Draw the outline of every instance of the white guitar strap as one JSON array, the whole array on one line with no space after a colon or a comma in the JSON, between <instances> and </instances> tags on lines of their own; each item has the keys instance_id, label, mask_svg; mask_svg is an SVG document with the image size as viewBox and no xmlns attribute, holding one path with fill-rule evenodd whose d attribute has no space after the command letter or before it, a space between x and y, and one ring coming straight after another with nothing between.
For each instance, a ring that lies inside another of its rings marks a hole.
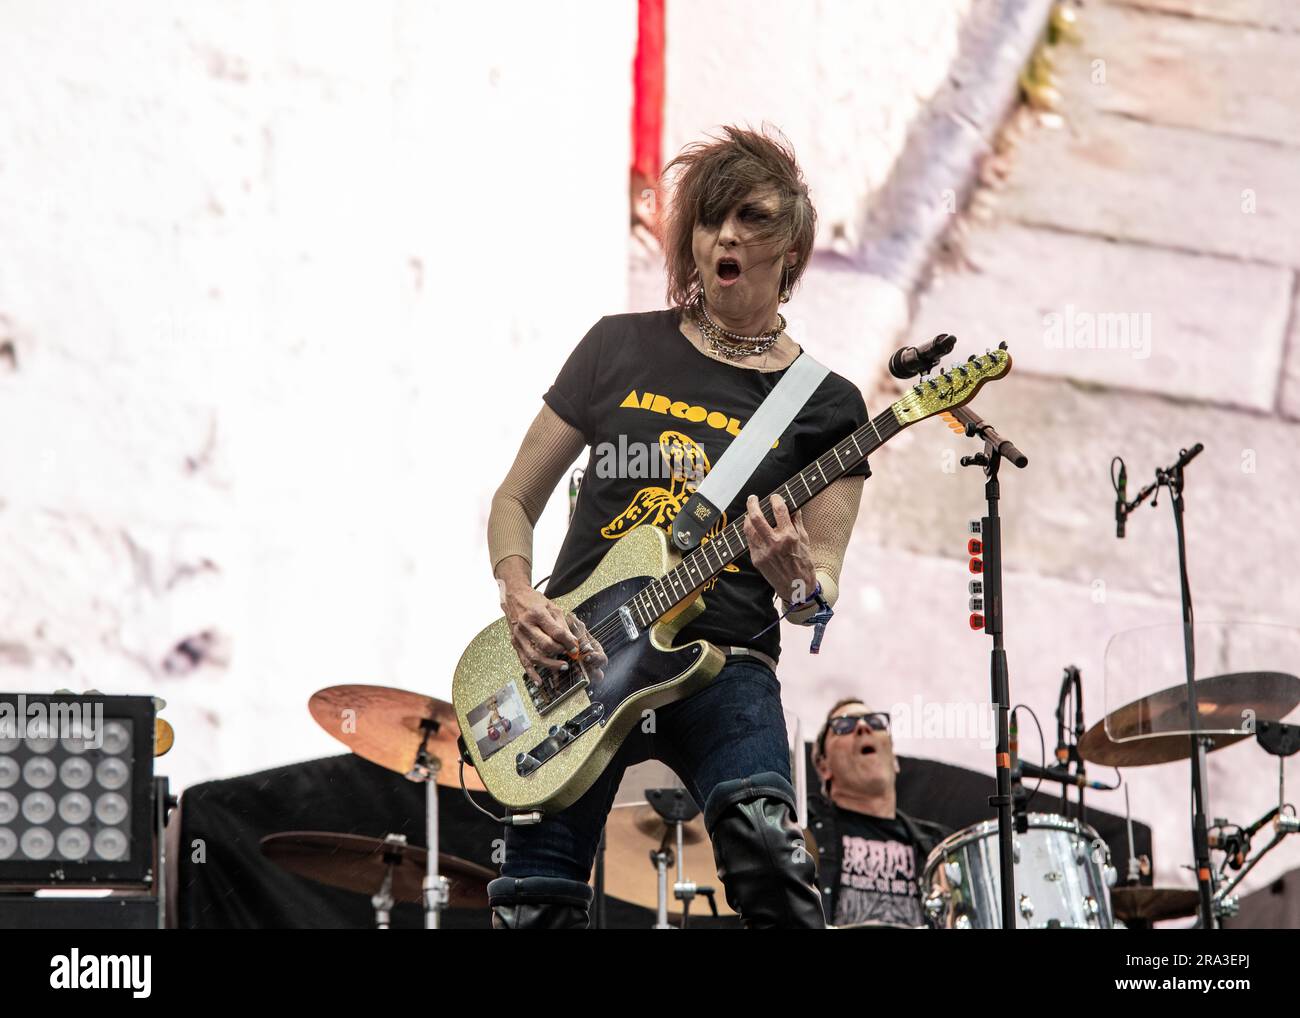
<instances>
[{"instance_id":1,"label":"white guitar strap","mask_svg":"<svg viewBox=\"0 0 1300 1018\"><path fill-rule=\"evenodd\" d=\"M797 357L673 520L672 539L676 548L684 553L694 549L747 481L751 478L765 456L830 371L805 351Z\"/></svg>"}]
</instances>

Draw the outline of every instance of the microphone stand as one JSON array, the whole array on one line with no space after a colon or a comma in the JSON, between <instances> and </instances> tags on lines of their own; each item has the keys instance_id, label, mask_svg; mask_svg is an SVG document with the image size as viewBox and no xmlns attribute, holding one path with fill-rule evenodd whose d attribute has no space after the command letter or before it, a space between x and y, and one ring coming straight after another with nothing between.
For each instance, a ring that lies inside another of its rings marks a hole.
<instances>
[{"instance_id":1,"label":"microphone stand","mask_svg":"<svg viewBox=\"0 0 1300 1018\"><path fill-rule=\"evenodd\" d=\"M1010 706L1009 679L1003 638L1001 536L998 508L1000 493L998 474L1000 463L1005 458L1021 469L1027 465L1027 457L966 405L951 411L951 415L963 424L968 437L980 437L984 443L984 452L960 459L961 466L982 466L986 477L985 492L988 507L987 514L979 522L983 558L984 630L993 640L990 669L992 701L997 711L997 731L995 753L996 795L989 797L989 804L997 809L998 817L1002 930L1016 930L1016 909L1014 887L1012 770L1009 748L1009 720Z\"/></svg>"},{"instance_id":2,"label":"microphone stand","mask_svg":"<svg viewBox=\"0 0 1300 1018\"><path fill-rule=\"evenodd\" d=\"M1078 809L1077 818L1081 824L1086 822L1086 811L1084 801L1085 764L1078 751L1078 744L1085 731L1083 720L1083 702L1080 671L1075 665L1065 667L1056 712L1058 735L1058 743L1056 751L1057 765L1063 772L1068 774L1072 764L1077 778L1078 796ZM1062 815L1069 817L1069 784L1064 784L1062 790ZM1073 695L1074 721L1072 730L1069 724L1066 701Z\"/></svg>"},{"instance_id":3,"label":"microphone stand","mask_svg":"<svg viewBox=\"0 0 1300 1018\"><path fill-rule=\"evenodd\" d=\"M1121 521L1163 485L1169 489L1175 522L1180 575L1187 696L1190 725L1190 757L1192 773L1192 837L1200 902L1199 909L1201 929L1214 929L1212 874L1207 831L1202 763L1205 744L1200 729L1198 704L1194 677L1195 659L1193 632L1193 614L1187 566L1184 519L1184 467L1204 449L1200 442L1189 449L1180 450L1178 459L1170 468L1157 468L1155 481L1144 487L1133 501L1122 505L1119 512Z\"/></svg>"}]
</instances>

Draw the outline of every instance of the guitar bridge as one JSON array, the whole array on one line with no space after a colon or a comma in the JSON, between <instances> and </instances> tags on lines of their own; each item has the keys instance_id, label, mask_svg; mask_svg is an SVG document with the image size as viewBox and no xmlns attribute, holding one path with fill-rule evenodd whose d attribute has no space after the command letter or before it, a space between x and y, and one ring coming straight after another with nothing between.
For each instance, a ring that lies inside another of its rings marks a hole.
<instances>
[{"instance_id":1,"label":"guitar bridge","mask_svg":"<svg viewBox=\"0 0 1300 1018\"><path fill-rule=\"evenodd\" d=\"M604 705L598 702L593 702L585 709L562 725L552 726L549 731L548 737L530 751L518 753L516 757L516 771L522 777L532 774L587 730L601 723L604 715Z\"/></svg>"}]
</instances>

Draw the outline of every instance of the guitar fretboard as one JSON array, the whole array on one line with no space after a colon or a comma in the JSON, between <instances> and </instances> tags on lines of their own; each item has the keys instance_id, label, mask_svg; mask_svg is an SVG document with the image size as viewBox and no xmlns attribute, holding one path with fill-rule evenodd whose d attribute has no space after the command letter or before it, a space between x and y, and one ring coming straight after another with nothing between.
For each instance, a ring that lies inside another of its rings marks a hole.
<instances>
[{"instance_id":1,"label":"guitar fretboard","mask_svg":"<svg viewBox=\"0 0 1300 1018\"><path fill-rule=\"evenodd\" d=\"M697 589L748 550L742 518L725 527L716 535L703 541L675 567L640 591L625 604L641 627L647 627L687 599ZM780 495L791 512L803 505L902 430L891 406L837 444L773 492ZM770 496L760 501L760 510L769 523L775 525Z\"/></svg>"}]
</instances>

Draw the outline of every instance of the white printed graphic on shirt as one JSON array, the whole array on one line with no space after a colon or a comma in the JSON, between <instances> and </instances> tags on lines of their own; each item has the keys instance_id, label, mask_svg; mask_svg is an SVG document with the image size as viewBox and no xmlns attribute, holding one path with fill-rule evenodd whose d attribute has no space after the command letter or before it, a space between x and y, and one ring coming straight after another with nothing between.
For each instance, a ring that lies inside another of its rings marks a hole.
<instances>
[{"instance_id":1,"label":"white printed graphic on shirt","mask_svg":"<svg viewBox=\"0 0 1300 1018\"><path fill-rule=\"evenodd\" d=\"M884 841L848 835L842 836L842 856L839 893L834 924L842 926L871 921L889 922L915 926L923 925L916 878L916 853L911 845L893 840Z\"/></svg>"}]
</instances>

